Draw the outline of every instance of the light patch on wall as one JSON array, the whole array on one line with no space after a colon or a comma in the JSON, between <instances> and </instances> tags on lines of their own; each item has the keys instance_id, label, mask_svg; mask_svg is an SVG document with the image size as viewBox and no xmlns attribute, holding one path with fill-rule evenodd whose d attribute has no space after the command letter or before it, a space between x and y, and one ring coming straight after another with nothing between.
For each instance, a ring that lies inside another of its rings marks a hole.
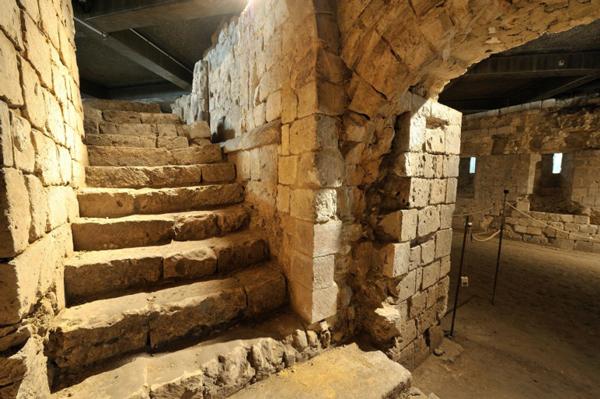
<instances>
[{"instance_id":1,"label":"light patch on wall","mask_svg":"<svg viewBox=\"0 0 600 399\"><path fill-rule=\"evenodd\" d=\"M475 174L476 170L476 157L470 157L469 162L469 174Z\"/></svg>"},{"instance_id":2,"label":"light patch on wall","mask_svg":"<svg viewBox=\"0 0 600 399\"><path fill-rule=\"evenodd\" d=\"M563 154L561 153L555 153L554 155L553 153L552 164L552 174L560 174L562 169L562 162Z\"/></svg>"}]
</instances>

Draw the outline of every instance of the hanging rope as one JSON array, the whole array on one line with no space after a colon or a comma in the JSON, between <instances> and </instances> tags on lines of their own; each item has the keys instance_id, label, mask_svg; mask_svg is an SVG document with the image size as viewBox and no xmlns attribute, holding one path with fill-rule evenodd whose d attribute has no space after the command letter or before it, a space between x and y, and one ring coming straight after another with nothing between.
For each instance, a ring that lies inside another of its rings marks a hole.
<instances>
[{"instance_id":1,"label":"hanging rope","mask_svg":"<svg viewBox=\"0 0 600 399\"><path fill-rule=\"evenodd\" d=\"M472 240L479 242L485 242L490 240L497 236L499 233L500 235L500 230L497 230L497 231L491 234L490 236L486 237L482 237L479 235L475 233L472 233L471 236Z\"/></svg>"},{"instance_id":2,"label":"hanging rope","mask_svg":"<svg viewBox=\"0 0 600 399\"><path fill-rule=\"evenodd\" d=\"M575 233L564 230L550 225L544 221L537 219L525 212L518 209L511 204L507 202L508 206L519 213L533 220L547 228L553 229L558 232L566 233L569 237L573 237L578 238L582 240L593 242L600 243L600 240L592 238L593 237L579 235Z\"/></svg>"}]
</instances>

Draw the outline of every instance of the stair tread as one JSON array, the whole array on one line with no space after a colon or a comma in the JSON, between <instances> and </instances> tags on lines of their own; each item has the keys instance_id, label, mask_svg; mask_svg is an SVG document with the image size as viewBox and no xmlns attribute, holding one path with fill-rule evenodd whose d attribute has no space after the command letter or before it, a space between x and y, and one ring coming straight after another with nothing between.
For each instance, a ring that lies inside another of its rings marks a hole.
<instances>
[{"instance_id":1,"label":"stair tread","mask_svg":"<svg viewBox=\"0 0 600 399\"><path fill-rule=\"evenodd\" d=\"M227 183L161 188L115 188L87 187L79 190L78 197L80 208L80 214L85 217L118 217L136 214L152 214L204 209L238 203L243 201L243 187L239 182Z\"/></svg>"},{"instance_id":2,"label":"stair tread","mask_svg":"<svg viewBox=\"0 0 600 399\"><path fill-rule=\"evenodd\" d=\"M80 267L85 265L109 262L112 260L136 259L154 257L163 257L175 254L181 254L187 251L197 250L203 248L212 248L229 244L234 244L255 239L261 239L261 237L256 231L248 230L227 235L223 237L214 237L203 240L191 241L173 241L167 244L152 246L127 248L100 250L75 252L72 256L66 259L65 263L65 267Z\"/></svg>"},{"instance_id":3,"label":"stair tread","mask_svg":"<svg viewBox=\"0 0 600 399\"><path fill-rule=\"evenodd\" d=\"M194 217L214 214L218 213L239 211L246 209L245 205L234 205L212 210L206 210L186 211L157 214L136 214L115 218L93 217L80 217L74 220L73 224L95 223L96 224L113 224L129 222L163 221L173 221L188 217Z\"/></svg>"},{"instance_id":4,"label":"stair tread","mask_svg":"<svg viewBox=\"0 0 600 399\"><path fill-rule=\"evenodd\" d=\"M133 355L115 365L110 370L102 370L71 386L58 391L52 395L52 399L84 399L95 398L96 393L106 399L118 399L136 396L149 397L149 391L159 394L162 389L168 390L177 385L183 392L188 384L202 374L208 364L223 359L250 359L244 355L252 349L276 341L280 342L297 331L304 331L304 326L300 319L290 311L272 316L267 320L260 323L245 323L189 347L170 352L154 354L141 353ZM308 359L320 350L319 346L294 349L288 344L288 352L293 352L299 361ZM172 397L179 397L174 392Z\"/></svg>"},{"instance_id":5,"label":"stair tread","mask_svg":"<svg viewBox=\"0 0 600 399\"><path fill-rule=\"evenodd\" d=\"M211 331L245 318L255 317L281 307L286 301L286 286L284 276L274 262L266 262L251 268L237 272L227 277L148 292L95 301L63 309L52 322L48 346L48 355L60 369L73 370L121 357L129 353L147 351L151 348L159 348L189 339L204 337Z\"/></svg>"},{"instance_id":6,"label":"stair tread","mask_svg":"<svg viewBox=\"0 0 600 399\"><path fill-rule=\"evenodd\" d=\"M220 146L216 144L209 144L204 146L191 146L186 148L169 150L165 148L139 147L117 147L88 145L88 150L90 165L95 166L153 166L181 164L191 164L220 162L222 159L222 154Z\"/></svg>"},{"instance_id":7,"label":"stair tread","mask_svg":"<svg viewBox=\"0 0 600 399\"><path fill-rule=\"evenodd\" d=\"M233 164L228 162L221 162L217 163L180 165L142 166L86 166L86 183L92 187L123 188L156 188L179 187L200 184L212 184L220 182L229 182L235 180L235 168Z\"/></svg>"}]
</instances>

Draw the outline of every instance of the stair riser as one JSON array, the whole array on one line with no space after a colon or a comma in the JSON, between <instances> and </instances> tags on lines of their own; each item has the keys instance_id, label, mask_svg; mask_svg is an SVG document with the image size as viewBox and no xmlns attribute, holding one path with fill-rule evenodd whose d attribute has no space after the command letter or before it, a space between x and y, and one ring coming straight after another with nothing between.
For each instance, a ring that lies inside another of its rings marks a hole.
<instances>
[{"instance_id":1,"label":"stair riser","mask_svg":"<svg viewBox=\"0 0 600 399\"><path fill-rule=\"evenodd\" d=\"M120 259L81 266L65 265L65 293L68 303L79 303L99 298L105 298L119 296L123 291L128 292L156 287L162 284L174 281L190 281L209 277L217 273L221 274L244 268L267 259L268 251L266 241L256 239L234 245L224 245L185 251L163 256L155 256L141 257L134 259Z\"/></svg>"},{"instance_id":2,"label":"stair riser","mask_svg":"<svg viewBox=\"0 0 600 399\"><path fill-rule=\"evenodd\" d=\"M76 222L72 224L74 247L76 251L87 250L102 250L159 245L168 243L173 240L178 241L200 240L233 232L245 227L250 219L247 211L218 211L214 213L191 216L174 217L168 220L127 221L108 223L103 220L97 220Z\"/></svg>"},{"instance_id":3,"label":"stair riser","mask_svg":"<svg viewBox=\"0 0 600 399\"><path fill-rule=\"evenodd\" d=\"M186 148L190 146L186 137L158 136L151 134L138 135L128 134L86 134L85 139L85 144L92 146L120 147L155 148L164 148L168 150Z\"/></svg>"},{"instance_id":4,"label":"stair riser","mask_svg":"<svg viewBox=\"0 0 600 399\"><path fill-rule=\"evenodd\" d=\"M86 167L86 182L89 187L121 188L158 188L192 186L203 183L205 184L231 182L235 180L235 168L233 164L227 163L220 163L216 164L180 166L148 167Z\"/></svg>"},{"instance_id":5,"label":"stair riser","mask_svg":"<svg viewBox=\"0 0 600 399\"><path fill-rule=\"evenodd\" d=\"M224 284L214 289L205 290L189 285L188 292L202 292L194 296L178 297L174 288L144 295L148 296L147 304L135 309L131 309L121 314L119 319L73 329L68 326L71 322L60 321L67 324L66 330L57 325L51 329L47 351L50 358L61 369L80 370L87 366L119 357L132 352L159 350L182 340L202 338L214 330L240 320L258 316L274 310L284 305L287 297L285 279L281 273L273 269L241 272L244 276L223 280Z\"/></svg>"},{"instance_id":6,"label":"stair riser","mask_svg":"<svg viewBox=\"0 0 600 399\"><path fill-rule=\"evenodd\" d=\"M78 195L81 217L119 217L137 214L154 214L178 212L205 209L211 207L236 204L243 200L243 188L237 184L224 184L224 185L178 188L160 191L122 192L83 192Z\"/></svg>"},{"instance_id":7,"label":"stair riser","mask_svg":"<svg viewBox=\"0 0 600 399\"><path fill-rule=\"evenodd\" d=\"M163 148L157 149L129 148L125 147L121 148L111 147L88 146L88 158L91 166L155 166L178 165L203 164L219 162L223 159L220 147L217 145L209 145L200 147L192 147L171 151Z\"/></svg>"}]
</instances>

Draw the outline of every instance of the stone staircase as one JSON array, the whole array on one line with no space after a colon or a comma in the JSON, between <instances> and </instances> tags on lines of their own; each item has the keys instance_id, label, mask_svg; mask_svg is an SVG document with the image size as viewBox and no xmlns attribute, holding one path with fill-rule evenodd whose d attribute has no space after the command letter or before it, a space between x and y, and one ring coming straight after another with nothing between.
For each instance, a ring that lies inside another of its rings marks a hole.
<instances>
[{"instance_id":1,"label":"stone staircase","mask_svg":"<svg viewBox=\"0 0 600 399\"><path fill-rule=\"evenodd\" d=\"M104 380L107 370L118 375L152 353L197 346L202 340L245 320L253 320L269 314L285 305L287 299L286 282L278 267L269 258L268 244L259 232L248 229L250 215L243 203L244 189L235 180L235 166L223 160L220 147L206 142L190 146L191 139L177 118L144 104L101 102L95 108L86 110L86 136L90 165L86 170L87 186L79 191L80 218L72 225L75 254L67 260L64 273L64 288L67 307L59 313L53 322L46 347L49 363L55 372L55 387L61 389L79 382L83 388L70 387L54 393L55 397L108 398L128 398L126 380L108 389ZM146 380L140 389L149 391L151 383ZM171 361L178 361L176 351L171 353Z\"/></svg>"}]
</instances>

